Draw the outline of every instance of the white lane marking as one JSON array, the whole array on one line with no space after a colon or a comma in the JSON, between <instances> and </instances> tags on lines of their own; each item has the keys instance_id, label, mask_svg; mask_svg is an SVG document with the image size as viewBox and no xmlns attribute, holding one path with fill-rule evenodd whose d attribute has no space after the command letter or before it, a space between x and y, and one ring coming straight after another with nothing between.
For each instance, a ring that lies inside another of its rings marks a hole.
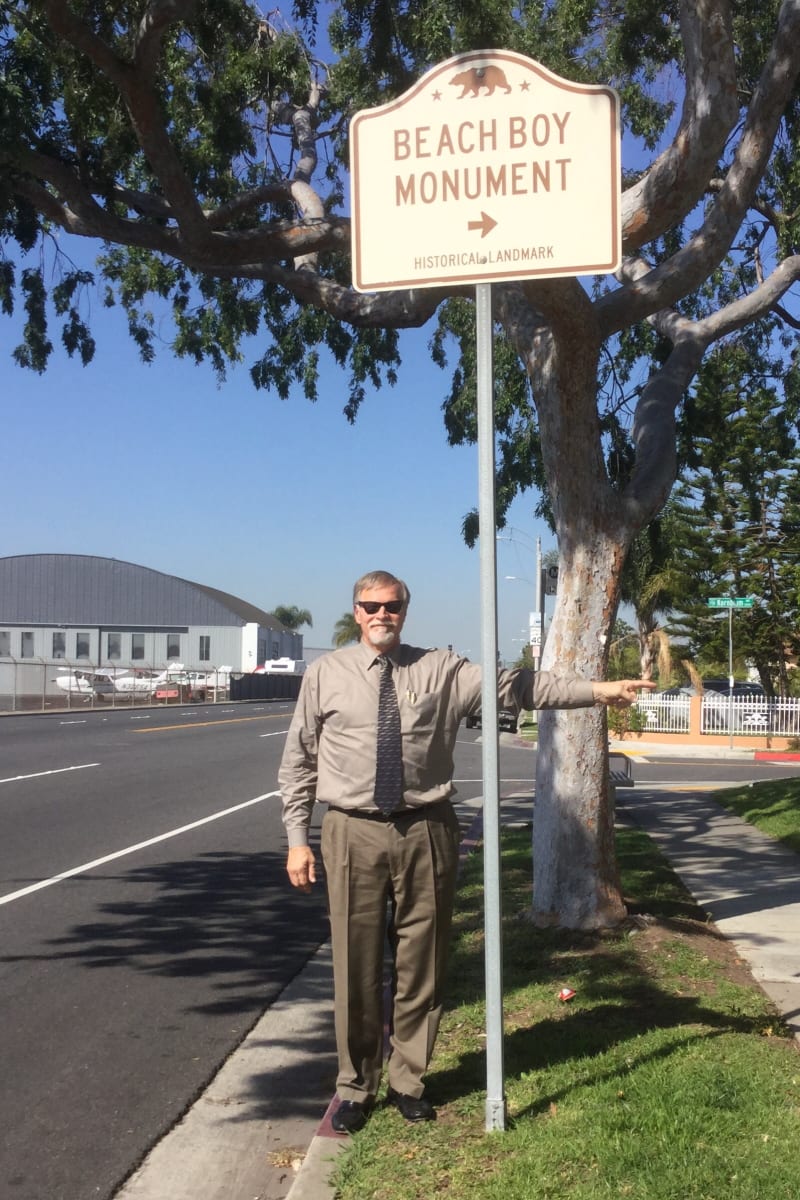
<instances>
[{"instance_id":1,"label":"white lane marking","mask_svg":"<svg viewBox=\"0 0 800 1200\"><path fill-rule=\"evenodd\" d=\"M76 719L74 720L63 720L59 721L60 726L61 725L87 724L87 719Z\"/></svg>"},{"instance_id":2,"label":"white lane marking","mask_svg":"<svg viewBox=\"0 0 800 1200\"><path fill-rule=\"evenodd\" d=\"M95 767L99 766L99 763L89 763L62 768L49 770L31 774L18 775L18 776L0 779L0 784L36 778Z\"/></svg>"},{"instance_id":3,"label":"white lane marking","mask_svg":"<svg viewBox=\"0 0 800 1200\"><path fill-rule=\"evenodd\" d=\"M193 830L223 817L230 815L269 798L277 797L280 793L275 791L261 795L239 804L217 812L193 822L60 873L54 876L0 897L0 905L6 904L22 897L70 878L87 872L115 860Z\"/></svg>"},{"instance_id":4,"label":"white lane marking","mask_svg":"<svg viewBox=\"0 0 800 1200\"><path fill-rule=\"evenodd\" d=\"M500 776L500 784L521 784L529 787L533 787L534 781L531 776L519 778ZM457 785L477 784L482 786L484 781L482 777L468 778L454 778L452 782ZM458 797L453 797L453 802L458 804L460 801Z\"/></svg>"},{"instance_id":5,"label":"white lane marking","mask_svg":"<svg viewBox=\"0 0 800 1200\"><path fill-rule=\"evenodd\" d=\"M286 736L289 730L278 731L259 735L260 739L261 738L280 736Z\"/></svg>"}]
</instances>

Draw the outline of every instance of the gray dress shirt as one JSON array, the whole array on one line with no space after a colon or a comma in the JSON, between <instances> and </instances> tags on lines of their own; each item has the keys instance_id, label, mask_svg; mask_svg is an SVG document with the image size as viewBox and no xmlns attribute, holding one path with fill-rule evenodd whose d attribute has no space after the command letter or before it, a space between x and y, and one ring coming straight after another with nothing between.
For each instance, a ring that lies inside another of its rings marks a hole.
<instances>
[{"instance_id":1,"label":"gray dress shirt","mask_svg":"<svg viewBox=\"0 0 800 1200\"><path fill-rule=\"evenodd\" d=\"M378 656L364 641L313 661L305 673L278 774L289 847L306 845L314 801L375 812L374 799L377 710L379 678ZM481 667L447 650L417 648L402 643L390 653L401 718L405 807L414 808L446 799L453 795L453 752L460 723L466 715L479 709L481 693ZM519 709L589 707L595 702L591 683L572 676L518 669L498 672L498 699L502 708Z\"/></svg>"}]
</instances>

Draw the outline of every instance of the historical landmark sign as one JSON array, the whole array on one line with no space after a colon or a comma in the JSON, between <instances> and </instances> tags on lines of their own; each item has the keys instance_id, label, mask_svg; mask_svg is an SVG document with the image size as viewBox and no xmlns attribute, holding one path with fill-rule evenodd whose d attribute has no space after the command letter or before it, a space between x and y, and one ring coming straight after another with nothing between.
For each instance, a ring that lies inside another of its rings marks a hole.
<instances>
[{"instance_id":1,"label":"historical landmark sign","mask_svg":"<svg viewBox=\"0 0 800 1200\"><path fill-rule=\"evenodd\" d=\"M353 284L360 291L612 272L621 259L619 98L611 87L578 84L559 77L532 60L509 50L467 52L436 66L395 102L356 114L351 124L351 163L353 194Z\"/></svg>"}]
</instances>

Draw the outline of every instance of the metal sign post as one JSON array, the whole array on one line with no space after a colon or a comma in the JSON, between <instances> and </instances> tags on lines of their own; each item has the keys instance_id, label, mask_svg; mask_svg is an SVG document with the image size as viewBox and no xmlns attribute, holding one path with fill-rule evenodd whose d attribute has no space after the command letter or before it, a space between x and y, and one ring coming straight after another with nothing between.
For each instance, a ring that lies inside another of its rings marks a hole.
<instances>
[{"instance_id":1,"label":"metal sign post","mask_svg":"<svg viewBox=\"0 0 800 1200\"><path fill-rule=\"evenodd\" d=\"M496 542L492 534L495 529L495 475L493 337L491 309L491 284L482 283L476 286L477 401L479 488L480 565L482 676L482 759L484 790L483 811L487 1077L486 1130L505 1130L502 957L502 924L500 870L499 759L497 715L497 669Z\"/></svg>"}]
</instances>

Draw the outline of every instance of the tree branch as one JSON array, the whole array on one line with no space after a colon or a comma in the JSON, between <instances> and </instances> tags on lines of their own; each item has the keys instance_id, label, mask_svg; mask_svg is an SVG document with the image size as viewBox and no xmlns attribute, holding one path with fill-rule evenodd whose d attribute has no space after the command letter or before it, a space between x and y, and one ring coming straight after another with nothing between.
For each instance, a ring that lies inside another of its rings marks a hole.
<instances>
[{"instance_id":1,"label":"tree branch","mask_svg":"<svg viewBox=\"0 0 800 1200\"><path fill-rule=\"evenodd\" d=\"M800 278L800 255L795 255L782 261L762 283L750 293L696 323L697 328L708 344L729 334L762 317L771 310L776 311L780 308L778 302ZM795 319L784 309L780 309L780 315L795 328L800 328L800 322Z\"/></svg>"},{"instance_id":2,"label":"tree branch","mask_svg":"<svg viewBox=\"0 0 800 1200\"><path fill-rule=\"evenodd\" d=\"M636 449L635 463L631 479L623 494L623 502L629 518L633 520L636 528L642 528L664 505L675 481L677 469L676 448L676 410L699 367L708 344L694 324L672 312L656 314L652 322L661 333L673 341L673 349L661 369L648 379L637 404L631 437Z\"/></svg>"},{"instance_id":3,"label":"tree branch","mask_svg":"<svg viewBox=\"0 0 800 1200\"><path fill-rule=\"evenodd\" d=\"M140 22L133 58L136 67L151 80L160 57L163 33L173 24L187 17L194 7L194 0L152 0Z\"/></svg>"},{"instance_id":4,"label":"tree branch","mask_svg":"<svg viewBox=\"0 0 800 1200\"><path fill-rule=\"evenodd\" d=\"M683 296L699 287L727 253L754 195L772 149L777 129L795 85L800 67L800 4L795 0L784 0L775 37L747 116L733 162L718 195L703 224L669 260L655 268L634 284L625 286L599 300L597 308L604 334L609 335L663 308L670 307Z\"/></svg>"},{"instance_id":5,"label":"tree branch","mask_svg":"<svg viewBox=\"0 0 800 1200\"><path fill-rule=\"evenodd\" d=\"M151 87L148 73L122 61L103 41L60 0L47 0L46 7L51 27L88 59L114 83L126 104L140 146L169 203L174 216L189 244L197 251L208 239L209 231L193 187L182 166L166 131L163 112L157 96ZM150 21L143 33L146 56L152 71L155 38L161 36L168 23L166 11L185 7L179 0L174 4L156 2L149 11Z\"/></svg>"},{"instance_id":6,"label":"tree branch","mask_svg":"<svg viewBox=\"0 0 800 1200\"><path fill-rule=\"evenodd\" d=\"M211 274L235 274L238 268L269 260L284 260L308 253L320 253L326 250L350 248L350 222L340 217L306 223L277 222L242 231L210 230L201 248L187 244L180 228L142 222L118 216L98 204L91 192L68 165L55 159L29 151L18 155L15 166L25 174L15 181L14 189L50 220L72 234L143 248L179 259L192 269ZM151 196L149 206L151 214L162 219L172 211L167 204ZM148 207L148 196L133 192L129 197L133 203ZM284 198L294 185L281 185L272 198ZM58 196L46 187L49 183Z\"/></svg>"},{"instance_id":7,"label":"tree branch","mask_svg":"<svg viewBox=\"0 0 800 1200\"><path fill-rule=\"evenodd\" d=\"M680 26L685 55L686 81L680 125L670 147L657 159L639 181L625 192L622 199L622 232L624 253L629 254L675 225L702 197L709 176L714 170L738 115L735 60L728 0L681 0Z\"/></svg>"},{"instance_id":8,"label":"tree branch","mask_svg":"<svg viewBox=\"0 0 800 1200\"><path fill-rule=\"evenodd\" d=\"M292 196L304 217L319 220L324 218L324 205L310 182L318 163L317 138L317 127L318 111L323 89L316 81L312 81L308 99L305 105L299 106L281 104L273 106L273 114L279 123L291 126L300 157L294 172L291 190ZM315 270L319 263L315 253L298 258L294 263L296 270Z\"/></svg>"},{"instance_id":9,"label":"tree branch","mask_svg":"<svg viewBox=\"0 0 800 1200\"><path fill-rule=\"evenodd\" d=\"M454 295L474 296L474 289L468 287L456 289L414 289L372 294L359 293L330 279L308 271L298 271L277 264L259 261L233 268L220 268L214 271L215 278L249 278L282 286L298 301L316 306L336 318L361 328L378 328L384 326L400 328L419 328L428 321L445 298Z\"/></svg>"}]
</instances>

